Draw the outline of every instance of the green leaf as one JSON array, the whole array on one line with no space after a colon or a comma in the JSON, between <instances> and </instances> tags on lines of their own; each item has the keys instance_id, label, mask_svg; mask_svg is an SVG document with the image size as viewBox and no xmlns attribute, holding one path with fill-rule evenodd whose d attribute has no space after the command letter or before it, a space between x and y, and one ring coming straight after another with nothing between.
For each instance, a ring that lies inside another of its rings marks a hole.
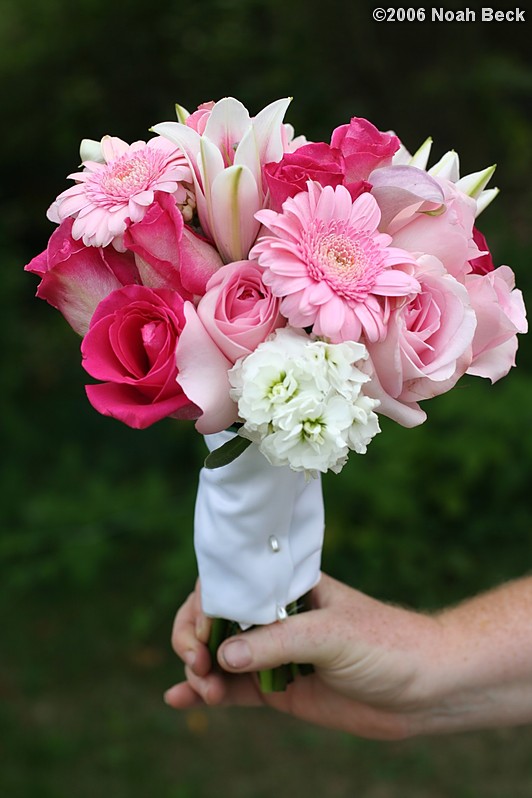
<instances>
[{"instance_id":1,"label":"green leaf","mask_svg":"<svg viewBox=\"0 0 532 798\"><path fill-rule=\"evenodd\" d=\"M217 449L211 452L206 458L204 462L205 467L209 469L213 469L221 467L230 463L246 450L251 443L251 441L242 437L237 435Z\"/></svg>"}]
</instances>

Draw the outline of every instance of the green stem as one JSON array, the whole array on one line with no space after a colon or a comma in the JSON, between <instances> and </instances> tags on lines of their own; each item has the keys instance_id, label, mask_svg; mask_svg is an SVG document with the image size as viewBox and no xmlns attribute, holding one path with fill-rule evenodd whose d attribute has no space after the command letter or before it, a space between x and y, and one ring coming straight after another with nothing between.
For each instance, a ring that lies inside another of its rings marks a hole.
<instances>
[{"instance_id":1,"label":"green stem","mask_svg":"<svg viewBox=\"0 0 532 798\"><path fill-rule=\"evenodd\" d=\"M219 618L213 618L208 643L209 652L210 652L213 664L216 665L217 661L217 651L222 642L230 635L229 628L230 622L225 619Z\"/></svg>"},{"instance_id":2,"label":"green stem","mask_svg":"<svg viewBox=\"0 0 532 798\"><path fill-rule=\"evenodd\" d=\"M259 681L260 689L263 694L274 692L274 670L272 669L265 670L259 671L258 676Z\"/></svg>"},{"instance_id":3,"label":"green stem","mask_svg":"<svg viewBox=\"0 0 532 798\"><path fill-rule=\"evenodd\" d=\"M258 679L261 692L265 694L284 691L289 683L293 681L297 676L312 673L314 669L312 665L291 663L286 665L282 665L275 668L258 671ZM240 632L239 625L235 622L220 618L214 618L212 622L208 645L214 667L217 667L217 650L224 640ZM306 594L299 601L291 603L287 608L289 616L310 609L310 594Z\"/></svg>"}]
</instances>

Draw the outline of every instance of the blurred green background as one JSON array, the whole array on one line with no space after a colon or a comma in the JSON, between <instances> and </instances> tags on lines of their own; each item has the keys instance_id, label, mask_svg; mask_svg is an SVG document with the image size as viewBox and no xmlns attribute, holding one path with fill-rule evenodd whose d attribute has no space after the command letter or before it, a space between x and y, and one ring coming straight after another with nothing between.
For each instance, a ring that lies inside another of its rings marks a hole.
<instances>
[{"instance_id":1,"label":"blurred green background","mask_svg":"<svg viewBox=\"0 0 532 798\"><path fill-rule=\"evenodd\" d=\"M434 139L434 160L452 147L460 153L463 174L496 162L500 196L479 220L497 261L512 265L529 306L532 289L530 220L532 213L532 60L529 47L532 23L375 23L370 16L375 3L301 0L197 0L190 3L90 0L2 0L0 19L0 95L2 119L0 224L3 358L0 573L0 795L15 798L86 798L110 792L114 797L201 798L208 796L363 796L378 798L532 795L531 728L392 744L359 741L264 712L227 710L173 713L162 704L162 691L181 676L168 642L174 612L195 581L191 534L194 494L204 446L191 425L167 421L140 433L97 415L85 400L78 340L59 314L34 298L37 280L22 267L45 246L52 229L44 214L51 200L67 186L66 175L77 168L79 140L111 133L130 141L147 137L150 125L172 118L175 101L191 109L203 101L234 94L254 113L274 98L294 96L286 119L311 140L328 140L331 130L354 115L365 116L382 129L394 129L412 151L430 134ZM364 458L353 457L340 476L326 479L327 527L323 569L380 598L430 610L529 571L532 560L530 468L532 463L532 344L521 338L517 369L496 386L466 378L455 391L428 404L429 421L412 431L386 423Z\"/></svg>"}]
</instances>

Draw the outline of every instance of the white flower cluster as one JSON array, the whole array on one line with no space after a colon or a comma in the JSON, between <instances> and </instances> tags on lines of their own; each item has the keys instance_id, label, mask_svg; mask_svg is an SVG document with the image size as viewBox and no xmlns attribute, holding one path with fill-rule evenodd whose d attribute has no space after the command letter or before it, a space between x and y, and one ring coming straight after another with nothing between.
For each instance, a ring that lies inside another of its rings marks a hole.
<instances>
[{"instance_id":1,"label":"white flower cluster","mask_svg":"<svg viewBox=\"0 0 532 798\"><path fill-rule=\"evenodd\" d=\"M232 399L238 403L239 418L244 422L238 434L257 444L262 453L272 465L287 465L295 471L315 472L340 471L347 461L349 449L361 454L366 452L367 444L380 430L377 416L373 411L379 402L364 395L361 387L370 379L354 364L368 357L364 344L352 342L333 344L311 338L301 331L286 327L278 330L249 355L239 360L229 372Z\"/></svg>"}]
</instances>

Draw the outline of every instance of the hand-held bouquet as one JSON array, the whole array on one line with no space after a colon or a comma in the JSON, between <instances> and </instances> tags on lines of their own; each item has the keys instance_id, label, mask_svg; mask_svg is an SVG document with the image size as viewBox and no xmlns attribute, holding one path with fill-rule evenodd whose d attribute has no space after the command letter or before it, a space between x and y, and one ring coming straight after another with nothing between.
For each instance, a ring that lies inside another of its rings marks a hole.
<instances>
[{"instance_id":1,"label":"hand-held bouquet","mask_svg":"<svg viewBox=\"0 0 532 798\"><path fill-rule=\"evenodd\" d=\"M166 417L193 420L212 452L200 473L194 537L206 613L245 627L282 620L319 580L323 525L320 473L341 471L351 451L362 454L379 429L379 412L410 428L426 420L420 402L450 390L465 373L500 380L516 362L517 334L527 331L525 307L509 266L495 267L486 241L475 220L498 193L488 186L494 166L460 178L457 153L449 152L427 170L432 141L428 138L412 156L394 133L383 132L357 116L334 130L329 142L308 142L283 121L290 100L275 101L252 118L239 100L227 98L202 104L191 114L177 105L177 121L154 125L150 140L129 144L114 136L81 142L81 169L69 176L74 182L52 203L47 216L57 225L44 252L25 267L42 278L36 294L58 308L82 340L82 366L96 381L85 389L93 408L134 428L144 428Z\"/></svg>"}]
</instances>

